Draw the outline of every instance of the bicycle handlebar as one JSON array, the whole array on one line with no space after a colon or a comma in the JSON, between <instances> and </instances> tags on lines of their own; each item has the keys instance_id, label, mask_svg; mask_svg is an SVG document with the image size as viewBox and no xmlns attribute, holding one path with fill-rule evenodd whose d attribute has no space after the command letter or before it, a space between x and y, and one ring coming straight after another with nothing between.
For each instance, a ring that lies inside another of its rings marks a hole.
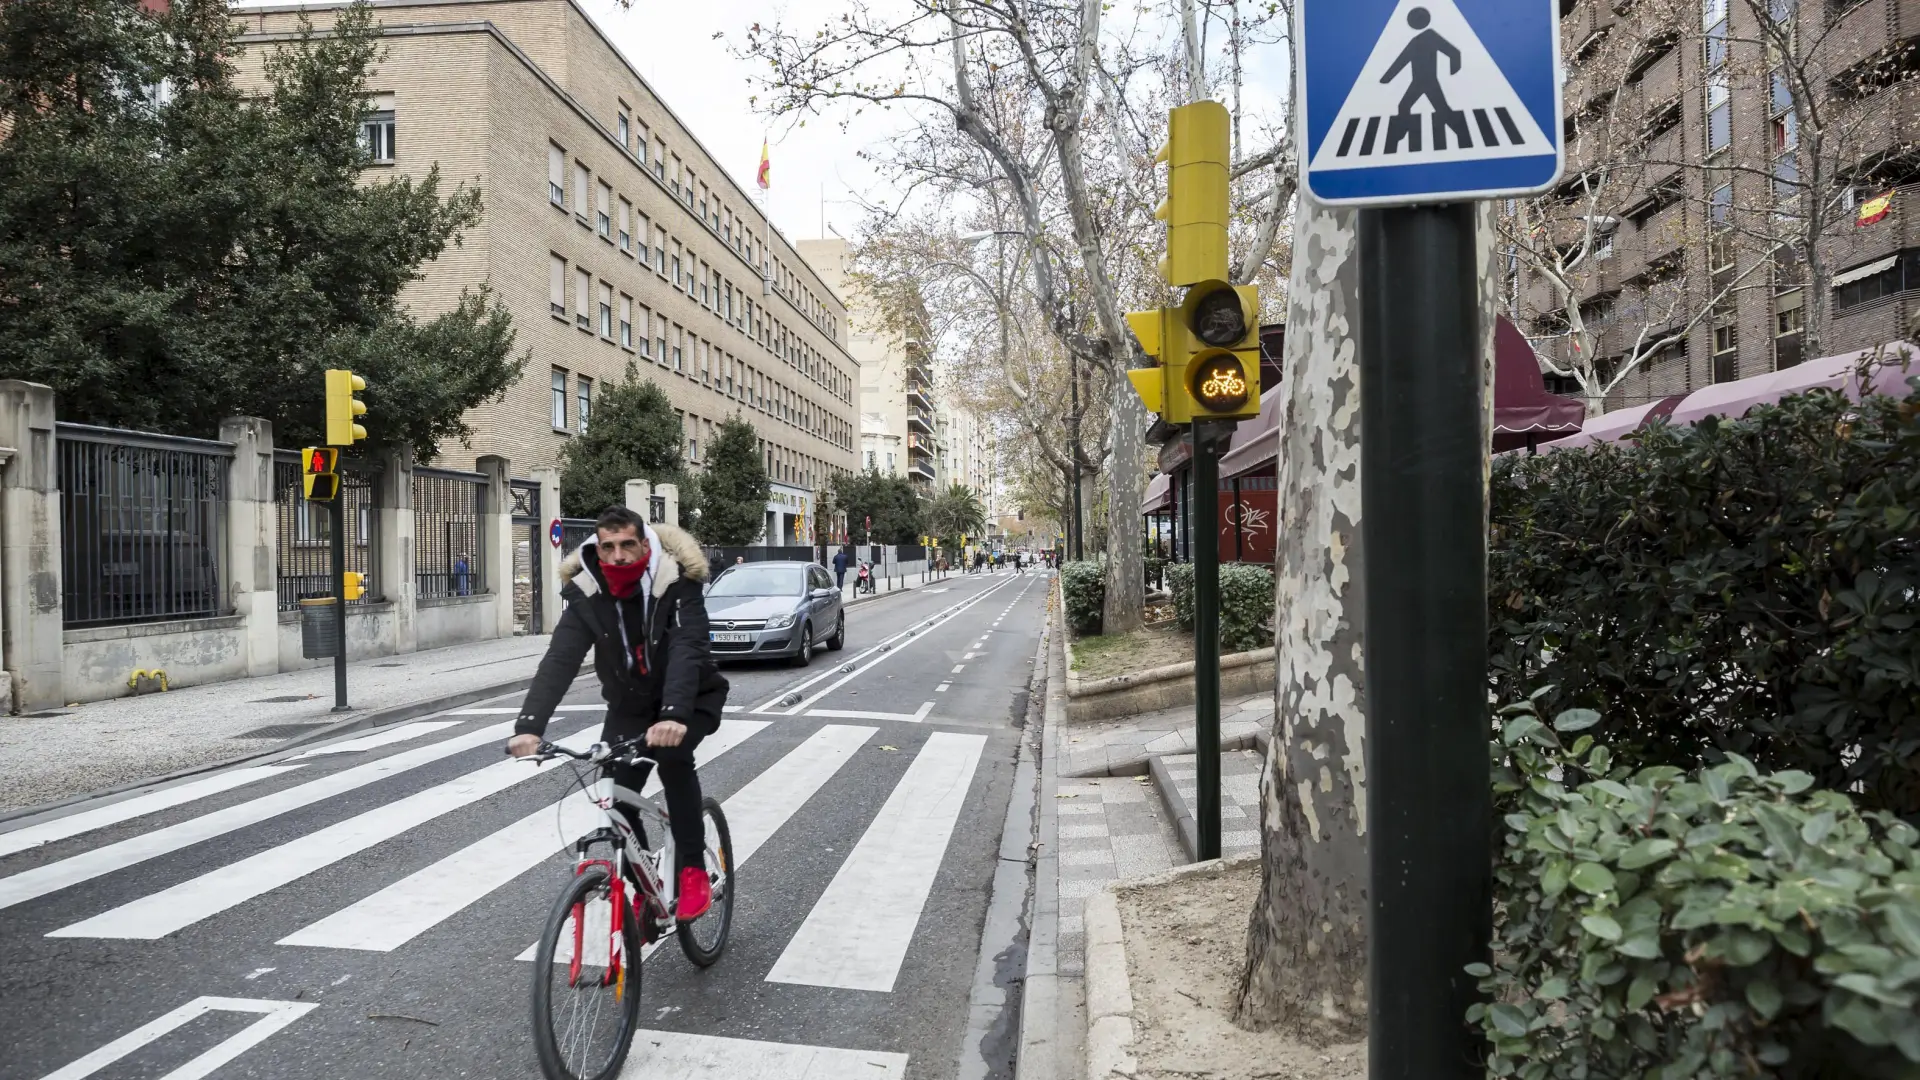
<instances>
[{"instance_id":1,"label":"bicycle handlebar","mask_svg":"<svg viewBox=\"0 0 1920 1080\"><path fill-rule=\"evenodd\" d=\"M650 755L640 752L646 749L643 736L614 743L595 743L585 751L576 751L562 745L542 740L536 753L527 756L527 760L540 761L562 756L593 764L601 764L617 758L644 758L655 761Z\"/></svg>"}]
</instances>

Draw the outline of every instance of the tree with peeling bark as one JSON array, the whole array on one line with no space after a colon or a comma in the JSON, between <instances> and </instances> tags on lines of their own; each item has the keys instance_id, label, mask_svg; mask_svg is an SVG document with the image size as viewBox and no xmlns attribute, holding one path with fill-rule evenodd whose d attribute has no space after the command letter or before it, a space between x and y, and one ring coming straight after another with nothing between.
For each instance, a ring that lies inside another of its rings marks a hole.
<instances>
[{"instance_id":1,"label":"tree with peeling bark","mask_svg":"<svg viewBox=\"0 0 1920 1080\"><path fill-rule=\"evenodd\" d=\"M1142 68L1127 31L1108 32L1102 0L1031 0L1026 2L901 0L888 4L855 4L816 32L755 24L742 53L769 65L764 106L775 115L806 114L837 106L905 109L918 126L891 151L878 155L905 176L940 187L957 179L951 133L961 136L971 169L1000 193L1024 247L1023 262L1037 319L1083 375L1071 385L1097 391L1106 410L1106 627L1119 632L1139 625L1144 597L1143 547L1139 519L1147 418L1123 373L1146 360L1123 320L1123 298L1131 295L1117 268L1128 248L1145 249L1156 232L1149 211L1151 149L1140 144L1165 123L1142 123L1147 96L1130 79ZM1266 268L1277 225L1256 227L1266 247L1247 256L1255 274ZM1257 19L1235 20L1240 41ZM1162 298L1142 294L1140 307L1158 306ZM1261 156L1262 166L1278 166L1276 156ZM1074 438L1083 454L1090 442Z\"/></svg>"}]
</instances>

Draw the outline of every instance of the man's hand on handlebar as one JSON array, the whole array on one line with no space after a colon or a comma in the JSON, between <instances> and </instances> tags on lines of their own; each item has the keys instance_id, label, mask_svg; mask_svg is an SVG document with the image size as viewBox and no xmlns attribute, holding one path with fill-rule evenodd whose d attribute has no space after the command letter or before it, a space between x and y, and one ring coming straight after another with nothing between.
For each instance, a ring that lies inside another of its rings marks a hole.
<instances>
[{"instance_id":1,"label":"man's hand on handlebar","mask_svg":"<svg viewBox=\"0 0 1920 1080\"><path fill-rule=\"evenodd\" d=\"M648 730L646 736L646 745L653 747L675 747L680 745L687 731L686 725L672 720L661 720L652 725Z\"/></svg>"},{"instance_id":2,"label":"man's hand on handlebar","mask_svg":"<svg viewBox=\"0 0 1920 1080\"><path fill-rule=\"evenodd\" d=\"M517 758L532 756L539 752L542 741L541 737L533 734L519 734L512 737L507 744L507 753Z\"/></svg>"}]
</instances>

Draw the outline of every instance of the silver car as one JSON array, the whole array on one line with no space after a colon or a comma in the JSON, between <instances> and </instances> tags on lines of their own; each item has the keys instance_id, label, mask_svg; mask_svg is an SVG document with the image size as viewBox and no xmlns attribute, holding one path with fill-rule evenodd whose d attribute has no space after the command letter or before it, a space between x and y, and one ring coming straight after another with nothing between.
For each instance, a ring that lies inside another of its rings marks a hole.
<instances>
[{"instance_id":1,"label":"silver car","mask_svg":"<svg viewBox=\"0 0 1920 1080\"><path fill-rule=\"evenodd\" d=\"M729 567L710 584L706 597L712 651L716 659L787 658L797 666L807 666L817 645L824 643L829 650L840 650L846 641L842 595L824 568L812 563L793 561L744 563Z\"/></svg>"}]
</instances>

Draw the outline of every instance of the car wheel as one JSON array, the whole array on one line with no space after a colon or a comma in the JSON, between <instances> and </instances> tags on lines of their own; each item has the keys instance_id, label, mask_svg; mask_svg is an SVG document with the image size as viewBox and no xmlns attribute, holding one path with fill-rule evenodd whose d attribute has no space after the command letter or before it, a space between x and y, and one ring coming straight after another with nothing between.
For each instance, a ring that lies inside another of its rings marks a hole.
<instances>
[{"instance_id":1,"label":"car wheel","mask_svg":"<svg viewBox=\"0 0 1920 1080\"><path fill-rule=\"evenodd\" d=\"M813 645L811 625L808 623L801 626L800 645L791 660L794 667L806 667L812 659Z\"/></svg>"},{"instance_id":2,"label":"car wheel","mask_svg":"<svg viewBox=\"0 0 1920 1080\"><path fill-rule=\"evenodd\" d=\"M827 645L830 650L837 651L843 649L845 642L845 636L844 613L841 614L834 633L829 639Z\"/></svg>"}]
</instances>

